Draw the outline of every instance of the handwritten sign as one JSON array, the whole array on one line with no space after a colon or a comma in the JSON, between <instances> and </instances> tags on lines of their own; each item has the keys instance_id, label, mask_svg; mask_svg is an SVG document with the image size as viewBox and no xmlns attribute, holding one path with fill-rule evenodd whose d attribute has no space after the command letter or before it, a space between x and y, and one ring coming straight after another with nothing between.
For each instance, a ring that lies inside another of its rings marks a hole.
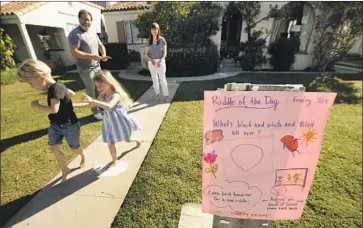
<instances>
[{"instance_id":1,"label":"handwritten sign","mask_svg":"<svg viewBox=\"0 0 363 228\"><path fill-rule=\"evenodd\" d=\"M249 219L276 220L293 220L301 217L313 179L320 152L323 134L330 108L334 102L337 93L291 92L271 91L267 92L257 91L205 91L204 98L204 126L202 211L220 216Z\"/></svg>"}]
</instances>

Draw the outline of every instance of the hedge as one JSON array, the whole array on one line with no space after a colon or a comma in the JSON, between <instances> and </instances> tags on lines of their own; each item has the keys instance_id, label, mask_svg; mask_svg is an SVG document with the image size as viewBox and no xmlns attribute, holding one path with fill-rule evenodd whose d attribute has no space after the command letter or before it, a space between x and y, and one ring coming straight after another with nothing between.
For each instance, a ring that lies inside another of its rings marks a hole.
<instances>
[{"instance_id":1,"label":"hedge","mask_svg":"<svg viewBox=\"0 0 363 228\"><path fill-rule=\"evenodd\" d=\"M218 50L216 45L210 45L206 46L197 48L168 48L168 51L166 61L166 65L167 69L166 74L167 77L177 77L200 76L205 75L212 74L216 72L218 67Z\"/></svg>"},{"instance_id":2,"label":"hedge","mask_svg":"<svg viewBox=\"0 0 363 228\"><path fill-rule=\"evenodd\" d=\"M286 71L290 70L295 62L295 56L299 49L300 43L301 42L297 39L293 38L286 39L288 38L280 38L270 45L268 51L271 55L269 59L270 64L272 65L274 70L279 71Z\"/></svg>"},{"instance_id":3,"label":"hedge","mask_svg":"<svg viewBox=\"0 0 363 228\"><path fill-rule=\"evenodd\" d=\"M110 59L106 62L101 62L101 67L102 69L113 70L118 70L125 69L128 67L129 63L128 52L127 45L124 43L109 43L104 45L106 49L106 52L108 56L112 57L112 59Z\"/></svg>"}]
</instances>

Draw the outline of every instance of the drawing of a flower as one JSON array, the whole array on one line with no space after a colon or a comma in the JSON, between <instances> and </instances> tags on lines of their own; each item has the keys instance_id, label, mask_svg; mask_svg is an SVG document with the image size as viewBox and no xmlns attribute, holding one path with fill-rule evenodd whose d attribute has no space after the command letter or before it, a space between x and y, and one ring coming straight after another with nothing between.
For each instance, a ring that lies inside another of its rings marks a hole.
<instances>
[{"instance_id":1,"label":"drawing of a flower","mask_svg":"<svg viewBox=\"0 0 363 228\"><path fill-rule=\"evenodd\" d=\"M215 178L216 178L215 172L216 173L218 169L218 164L213 164L216 162L217 154L215 154L215 151L210 152L212 153L204 153L204 161L209 164L210 167L206 168L205 172L208 173L212 173Z\"/></svg>"}]
</instances>

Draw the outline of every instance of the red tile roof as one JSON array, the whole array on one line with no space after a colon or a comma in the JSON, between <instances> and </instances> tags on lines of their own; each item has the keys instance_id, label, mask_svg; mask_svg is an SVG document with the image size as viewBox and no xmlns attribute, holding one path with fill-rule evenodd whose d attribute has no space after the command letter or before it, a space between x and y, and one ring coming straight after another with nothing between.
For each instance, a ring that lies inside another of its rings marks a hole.
<instances>
[{"instance_id":1,"label":"red tile roof","mask_svg":"<svg viewBox=\"0 0 363 228\"><path fill-rule=\"evenodd\" d=\"M0 10L1 14L0 15L15 15L19 16L31 11L37 8L46 3L47 2L10 2L3 5L1 5L1 9Z\"/></svg>"},{"instance_id":2,"label":"red tile roof","mask_svg":"<svg viewBox=\"0 0 363 228\"><path fill-rule=\"evenodd\" d=\"M108 7L101 11L104 12L122 11L131 10L146 9L150 8L150 6L149 2L118 2Z\"/></svg>"},{"instance_id":3,"label":"red tile roof","mask_svg":"<svg viewBox=\"0 0 363 228\"><path fill-rule=\"evenodd\" d=\"M38 8L44 4L49 3L51 2L10 2L3 5L1 5L0 11L0 15L4 16L9 15L15 15L20 16L37 8ZM94 7L101 9L101 10L105 8L104 7L97 5L91 2L80 2L86 4L87 4Z\"/></svg>"}]
</instances>

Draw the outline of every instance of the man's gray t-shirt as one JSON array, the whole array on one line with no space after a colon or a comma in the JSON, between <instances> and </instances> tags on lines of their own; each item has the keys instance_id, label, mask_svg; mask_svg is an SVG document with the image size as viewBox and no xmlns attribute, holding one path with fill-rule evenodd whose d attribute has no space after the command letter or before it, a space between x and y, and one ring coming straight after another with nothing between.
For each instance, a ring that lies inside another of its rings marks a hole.
<instances>
[{"instance_id":1,"label":"man's gray t-shirt","mask_svg":"<svg viewBox=\"0 0 363 228\"><path fill-rule=\"evenodd\" d=\"M78 27L74 28L69 34L68 39L70 46L75 46L81 51L86 53L95 55L99 55L99 45L102 44L97 34L89 29L88 31L83 30L79 25ZM99 66L100 64L98 61L86 59L82 59L76 58L77 62L77 67L80 69L84 69L95 68Z\"/></svg>"},{"instance_id":2,"label":"man's gray t-shirt","mask_svg":"<svg viewBox=\"0 0 363 228\"><path fill-rule=\"evenodd\" d=\"M159 43L155 45L156 44L151 44L150 46L149 40L146 45L148 47L149 51L149 55L151 59L161 59L163 55L162 48L167 45L166 41L163 37L159 37Z\"/></svg>"}]
</instances>

